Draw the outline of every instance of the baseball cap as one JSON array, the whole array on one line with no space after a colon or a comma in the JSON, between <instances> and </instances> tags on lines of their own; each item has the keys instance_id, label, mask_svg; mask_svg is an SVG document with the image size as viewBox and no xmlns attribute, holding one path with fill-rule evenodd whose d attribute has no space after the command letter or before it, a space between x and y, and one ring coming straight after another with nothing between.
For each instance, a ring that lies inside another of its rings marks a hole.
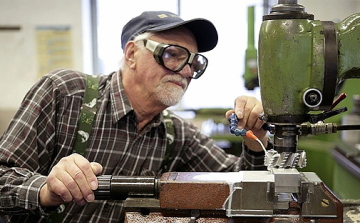
<instances>
[{"instance_id":1,"label":"baseball cap","mask_svg":"<svg viewBox=\"0 0 360 223\"><path fill-rule=\"evenodd\" d=\"M123 28L121 38L122 48L124 49L127 42L131 40L136 36L147 31L156 32L164 31L172 29L178 27L183 26L187 28L192 32L196 39L198 47L198 52L204 52L212 50L217 44L218 40L217 30L213 24L208 20L202 18L198 18L185 21L175 14L167 11L146 11L130 20Z\"/></svg>"}]
</instances>

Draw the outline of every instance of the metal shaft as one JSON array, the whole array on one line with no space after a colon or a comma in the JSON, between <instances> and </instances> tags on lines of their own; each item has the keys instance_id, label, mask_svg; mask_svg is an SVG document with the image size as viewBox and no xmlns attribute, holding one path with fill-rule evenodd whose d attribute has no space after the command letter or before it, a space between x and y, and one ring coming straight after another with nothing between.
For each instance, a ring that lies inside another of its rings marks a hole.
<instances>
[{"instance_id":1,"label":"metal shaft","mask_svg":"<svg viewBox=\"0 0 360 223\"><path fill-rule=\"evenodd\" d=\"M297 149L298 137L300 134L300 129L301 128L296 125L275 125L274 145L274 149L280 153L283 152L297 152Z\"/></svg>"},{"instance_id":2,"label":"metal shaft","mask_svg":"<svg viewBox=\"0 0 360 223\"><path fill-rule=\"evenodd\" d=\"M149 176L118 176L104 175L98 177L99 186L97 190L94 191L95 199L100 200L123 200L130 196L158 197L158 193L157 178Z\"/></svg>"}]
</instances>

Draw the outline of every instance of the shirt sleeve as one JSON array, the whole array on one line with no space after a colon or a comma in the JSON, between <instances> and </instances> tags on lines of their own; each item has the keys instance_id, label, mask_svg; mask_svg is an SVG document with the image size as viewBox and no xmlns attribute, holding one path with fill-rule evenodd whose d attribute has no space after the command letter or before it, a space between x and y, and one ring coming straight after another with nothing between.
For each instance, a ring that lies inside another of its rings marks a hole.
<instances>
[{"instance_id":1,"label":"shirt sleeve","mask_svg":"<svg viewBox=\"0 0 360 223\"><path fill-rule=\"evenodd\" d=\"M262 170L267 168L264 165L264 152L254 152L248 149L243 142L242 147L242 152L239 157L231 154L228 154L222 149L215 144L211 138L203 134L192 124L179 118L180 119L173 119L175 127L175 141L174 152L171 154L174 156L172 166L170 166L170 170L174 171L197 172L224 172L246 170Z\"/></svg>"},{"instance_id":2,"label":"shirt sleeve","mask_svg":"<svg viewBox=\"0 0 360 223\"><path fill-rule=\"evenodd\" d=\"M11 121L8 128L3 134L0 139L0 211L4 213L11 214L26 212L38 212L43 213L43 209L40 208L39 199L39 193L40 189L45 182L54 146L55 127L54 123L56 106L55 100L56 96L52 81L48 78L44 77L30 89L23 100L19 109Z\"/></svg>"},{"instance_id":3,"label":"shirt sleeve","mask_svg":"<svg viewBox=\"0 0 360 223\"><path fill-rule=\"evenodd\" d=\"M264 164L264 158L265 152L263 151L259 152L255 152L248 149L244 142L242 144L242 152L240 158L239 166L239 170L265 170L266 168L266 166ZM272 146L272 144L269 140L267 149L266 150L270 149Z\"/></svg>"}]
</instances>

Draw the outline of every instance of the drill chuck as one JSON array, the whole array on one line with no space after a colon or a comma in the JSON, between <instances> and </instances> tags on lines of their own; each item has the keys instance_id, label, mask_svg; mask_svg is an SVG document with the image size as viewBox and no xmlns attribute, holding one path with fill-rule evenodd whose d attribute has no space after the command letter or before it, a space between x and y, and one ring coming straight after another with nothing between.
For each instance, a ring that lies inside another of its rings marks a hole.
<instances>
[{"instance_id":1,"label":"drill chuck","mask_svg":"<svg viewBox=\"0 0 360 223\"><path fill-rule=\"evenodd\" d=\"M97 200L124 200L130 196L154 197L158 197L158 181L156 177L144 176L121 176L103 175L98 177L98 181L99 185L97 190L94 191L96 201Z\"/></svg>"}]
</instances>

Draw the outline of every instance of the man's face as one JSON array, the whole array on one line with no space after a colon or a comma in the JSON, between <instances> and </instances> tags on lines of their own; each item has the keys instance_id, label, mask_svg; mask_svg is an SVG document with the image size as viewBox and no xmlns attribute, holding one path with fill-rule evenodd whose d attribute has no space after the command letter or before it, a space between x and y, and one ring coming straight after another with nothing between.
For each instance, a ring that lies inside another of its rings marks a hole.
<instances>
[{"instance_id":1,"label":"man's face","mask_svg":"<svg viewBox=\"0 0 360 223\"><path fill-rule=\"evenodd\" d=\"M176 104L180 101L186 90L191 80L192 73L189 65L186 65L180 72L174 72L165 68L156 62L151 51L145 48L142 48L136 52L140 55L135 55L139 60L137 64L137 82L142 85L143 89L147 94L148 100L155 100L155 102L160 103L168 107ZM191 32L185 28L182 27L164 32L160 34L153 35L148 39L161 43L178 45L186 48L193 53L197 52L197 46L196 41Z\"/></svg>"}]
</instances>

